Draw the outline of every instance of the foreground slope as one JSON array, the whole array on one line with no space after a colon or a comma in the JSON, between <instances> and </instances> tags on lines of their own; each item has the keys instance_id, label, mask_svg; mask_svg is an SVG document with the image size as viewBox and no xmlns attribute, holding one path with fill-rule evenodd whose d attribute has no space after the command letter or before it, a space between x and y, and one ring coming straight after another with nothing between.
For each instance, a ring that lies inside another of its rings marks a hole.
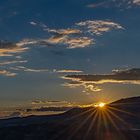
<instances>
[{"instance_id":1,"label":"foreground slope","mask_svg":"<svg viewBox=\"0 0 140 140\"><path fill-rule=\"evenodd\" d=\"M139 140L140 138L140 97L133 97L119 100L108 105L102 108L97 107L97 108L93 107L81 108L74 108L62 114L57 115L43 116L31 116L23 118L16 118L4 120L0 120L0 139L3 140Z\"/></svg>"}]
</instances>

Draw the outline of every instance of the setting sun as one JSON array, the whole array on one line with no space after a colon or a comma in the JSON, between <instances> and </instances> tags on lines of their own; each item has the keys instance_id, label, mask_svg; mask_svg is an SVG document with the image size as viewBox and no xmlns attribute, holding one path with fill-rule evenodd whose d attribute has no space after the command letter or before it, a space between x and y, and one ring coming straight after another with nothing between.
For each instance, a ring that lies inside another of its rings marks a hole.
<instances>
[{"instance_id":1,"label":"setting sun","mask_svg":"<svg viewBox=\"0 0 140 140\"><path fill-rule=\"evenodd\" d=\"M94 105L94 107L98 107L103 108L105 105L105 103L101 102L99 103Z\"/></svg>"}]
</instances>

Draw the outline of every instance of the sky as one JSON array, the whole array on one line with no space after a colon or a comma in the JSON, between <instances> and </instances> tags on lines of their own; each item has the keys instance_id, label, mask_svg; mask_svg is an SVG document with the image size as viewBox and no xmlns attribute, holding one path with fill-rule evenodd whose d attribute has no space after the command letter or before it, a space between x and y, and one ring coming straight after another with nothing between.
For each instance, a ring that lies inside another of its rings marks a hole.
<instances>
[{"instance_id":1,"label":"sky","mask_svg":"<svg viewBox=\"0 0 140 140\"><path fill-rule=\"evenodd\" d=\"M44 106L57 106L70 106L82 104L88 104L100 101L111 102L121 98L136 96L139 96L140 84L140 38L140 15L140 0L0 0L0 90L0 107L21 106L37 106L35 105Z\"/></svg>"}]
</instances>

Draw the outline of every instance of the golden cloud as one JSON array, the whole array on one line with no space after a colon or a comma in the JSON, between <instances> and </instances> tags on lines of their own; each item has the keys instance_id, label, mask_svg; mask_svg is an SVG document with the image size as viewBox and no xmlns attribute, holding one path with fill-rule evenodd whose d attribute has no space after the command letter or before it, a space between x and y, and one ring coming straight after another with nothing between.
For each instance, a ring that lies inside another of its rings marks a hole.
<instances>
[{"instance_id":1,"label":"golden cloud","mask_svg":"<svg viewBox=\"0 0 140 140\"><path fill-rule=\"evenodd\" d=\"M105 32L107 32L114 29L124 29L120 24L112 22L112 21L94 20L96 21L87 20L89 21L80 22L75 24L83 28L84 31L85 29L85 32L88 32L94 35L101 35Z\"/></svg>"}]
</instances>

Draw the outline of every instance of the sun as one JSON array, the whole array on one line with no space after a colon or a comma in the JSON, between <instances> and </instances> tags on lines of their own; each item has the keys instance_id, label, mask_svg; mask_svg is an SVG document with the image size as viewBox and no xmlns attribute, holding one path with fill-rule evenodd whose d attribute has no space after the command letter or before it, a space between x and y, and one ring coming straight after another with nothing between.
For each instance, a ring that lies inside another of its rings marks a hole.
<instances>
[{"instance_id":1,"label":"sun","mask_svg":"<svg viewBox=\"0 0 140 140\"><path fill-rule=\"evenodd\" d=\"M101 108L105 106L105 103L101 102L100 104L99 102L99 107L101 107Z\"/></svg>"},{"instance_id":2,"label":"sun","mask_svg":"<svg viewBox=\"0 0 140 140\"><path fill-rule=\"evenodd\" d=\"M106 104L102 102L100 102L96 104L95 103L94 107L98 107L101 108L105 107Z\"/></svg>"}]
</instances>

